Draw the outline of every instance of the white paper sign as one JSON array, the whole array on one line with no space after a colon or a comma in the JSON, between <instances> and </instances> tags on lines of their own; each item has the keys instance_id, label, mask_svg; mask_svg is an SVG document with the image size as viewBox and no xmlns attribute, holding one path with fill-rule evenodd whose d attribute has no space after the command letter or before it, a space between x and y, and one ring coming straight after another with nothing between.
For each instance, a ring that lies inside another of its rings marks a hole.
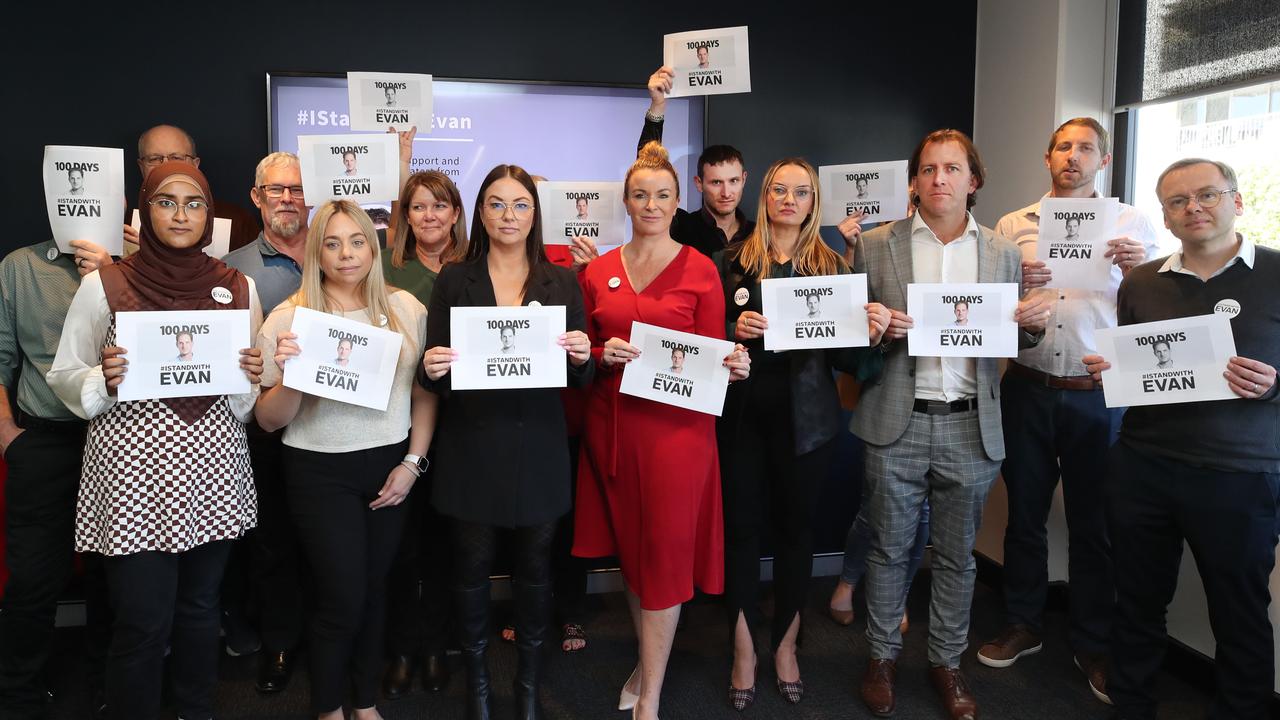
<instances>
[{"instance_id":1,"label":"white paper sign","mask_svg":"<svg viewBox=\"0 0 1280 720\"><path fill-rule=\"evenodd\" d=\"M670 97L724 94L750 92L750 70L747 26L732 27L664 35L664 64L675 70Z\"/></svg>"},{"instance_id":2,"label":"white paper sign","mask_svg":"<svg viewBox=\"0 0 1280 720\"><path fill-rule=\"evenodd\" d=\"M418 134L430 133L432 128L432 75L418 74L360 72L347 72L347 81L350 119L352 131L382 132L393 126L399 132L416 125Z\"/></svg>"},{"instance_id":3,"label":"white paper sign","mask_svg":"<svg viewBox=\"0 0 1280 720\"><path fill-rule=\"evenodd\" d=\"M885 162L819 166L819 179L823 196L821 225L836 226L847 217L861 211L865 213L860 223L872 223L898 220L907 217L908 193L907 160Z\"/></svg>"},{"instance_id":4,"label":"white paper sign","mask_svg":"<svg viewBox=\"0 0 1280 720\"><path fill-rule=\"evenodd\" d=\"M1018 328L1013 318L1018 301L1018 285L1014 283L913 283L908 285L908 315L914 320L914 327L907 331L909 356L946 357L1016 357L1018 353Z\"/></svg>"},{"instance_id":5,"label":"white paper sign","mask_svg":"<svg viewBox=\"0 0 1280 720\"><path fill-rule=\"evenodd\" d=\"M126 349L129 369L117 392L120 401L215 395L230 395L250 392L251 386L240 365L240 349L252 347L249 309L231 310L118 312L115 316L117 345Z\"/></svg>"},{"instance_id":6,"label":"white paper sign","mask_svg":"<svg viewBox=\"0 0 1280 720\"><path fill-rule=\"evenodd\" d=\"M681 332L633 321L629 343L640 349L640 357L625 365L619 392L659 402L717 416L722 414L730 372L723 364L723 359L734 351L734 343L727 341Z\"/></svg>"},{"instance_id":7,"label":"white paper sign","mask_svg":"<svg viewBox=\"0 0 1280 720\"><path fill-rule=\"evenodd\" d=\"M624 185L620 182L591 182L546 181L537 183L538 199L542 215L544 243L550 245L571 245L573 237L585 237L593 240L602 254L605 247L615 247L624 243L629 223L623 204Z\"/></svg>"},{"instance_id":8,"label":"white paper sign","mask_svg":"<svg viewBox=\"0 0 1280 720\"><path fill-rule=\"evenodd\" d=\"M797 349L869 346L868 321L865 305L867 301L866 277L863 273L825 276L764 279L761 284L763 314L769 321L764 336L764 349L773 351Z\"/></svg>"},{"instance_id":9,"label":"white paper sign","mask_svg":"<svg viewBox=\"0 0 1280 720\"><path fill-rule=\"evenodd\" d=\"M309 205L318 205L331 199L348 199L358 203L366 203L396 200L398 195L399 157L399 140L397 135L383 132L374 134L328 135L299 135L299 156L305 196Z\"/></svg>"},{"instance_id":10,"label":"white paper sign","mask_svg":"<svg viewBox=\"0 0 1280 720\"><path fill-rule=\"evenodd\" d=\"M283 382L285 386L313 395L378 410L386 410L395 375L403 340L402 334L339 316L299 307L295 309L291 329L302 352L286 362Z\"/></svg>"},{"instance_id":11,"label":"white paper sign","mask_svg":"<svg viewBox=\"0 0 1280 720\"><path fill-rule=\"evenodd\" d=\"M1099 354L1111 363L1111 368L1101 374L1107 408L1216 400L1237 399L1223 375L1229 360L1236 352L1229 316L1222 314L1210 314L1096 330L1095 336Z\"/></svg>"},{"instance_id":12,"label":"white paper sign","mask_svg":"<svg viewBox=\"0 0 1280 720\"><path fill-rule=\"evenodd\" d=\"M122 254L123 236L120 220L124 206L124 182L123 149L111 148L45 145L42 167L48 218L57 247L63 253L71 254L75 251L69 244L72 240L87 240L102 246L109 254L117 257Z\"/></svg>"},{"instance_id":13,"label":"white paper sign","mask_svg":"<svg viewBox=\"0 0 1280 720\"><path fill-rule=\"evenodd\" d=\"M451 388L455 390L511 389L520 388L565 387L567 383L567 352L557 342L560 335L565 334L566 318L564 306L533 306L465 307L455 306L450 309L451 334L450 346L459 355L450 368Z\"/></svg>"},{"instance_id":14,"label":"white paper sign","mask_svg":"<svg viewBox=\"0 0 1280 720\"><path fill-rule=\"evenodd\" d=\"M1044 198L1040 204L1036 259L1045 262L1052 274L1053 287L1096 291L1110 290L1113 265L1110 258L1105 257L1108 241L1116 237L1119 207L1117 198Z\"/></svg>"},{"instance_id":15,"label":"white paper sign","mask_svg":"<svg viewBox=\"0 0 1280 720\"><path fill-rule=\"evenodd\" d=\"M230 237L232 223L231 219L215 217L214 221L212 242L202 250L209 256L220 259L229 252ZM131 225L135 230L139 230L141 226L139 209L134 209L131 218Z\"/></svg>"}]
</instances>

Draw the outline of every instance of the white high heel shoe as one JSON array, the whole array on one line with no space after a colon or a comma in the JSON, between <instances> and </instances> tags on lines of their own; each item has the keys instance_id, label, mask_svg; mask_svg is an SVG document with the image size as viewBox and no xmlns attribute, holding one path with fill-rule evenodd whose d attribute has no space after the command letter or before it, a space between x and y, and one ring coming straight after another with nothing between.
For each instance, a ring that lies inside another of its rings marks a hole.
<instances>
[{"instance_id":1,"label":"white high heel shoe","mask_svg":"<svg viewBox=\"0 0 1280 720\"><path fill-rule=\"evenodd\" d=\"M639 696L628 691L628 688L631 684L640 668L638 664L622 687L619 698L618 707L618 711L633 711L638 701Z\"/></svg>"}]
</instances>

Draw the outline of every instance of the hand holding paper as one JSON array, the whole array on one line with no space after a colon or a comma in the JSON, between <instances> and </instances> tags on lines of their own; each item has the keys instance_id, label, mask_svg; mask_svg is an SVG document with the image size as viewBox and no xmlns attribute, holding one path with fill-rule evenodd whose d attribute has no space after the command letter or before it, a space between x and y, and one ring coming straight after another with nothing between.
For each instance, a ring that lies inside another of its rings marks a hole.
<instances>
[{"instance_id":1,"label":"hand holding paper","mask_svg":"<svg viewBox=\"0 0 1280 720\"><path fill-rule=\"evenodd\" d=\"M1229 361L1224 376L1233 392L1243 398L1248 399L1257 399L1267 394L1276 383L1277 372L1275 368L1263 362L1243 357L1233 356Z\"/></svg>"},{"instance_id":2,"label":"hand holding paper","mask_svg":"<svg viewBox=\"0 0 1280 720\"><path fill-rule=\"evenodd\" d=\"M108 346L103 349L102 370L108 394L113 397L117 395L117 389L123 380L127 370L128 360L123 356L127 353L124 348L116 346Z\"/></svg>"},{"instance_id":3,"label":"hand holding paper","mask_svg":"<svg viewBox=\"0 0 1280 720\"><path fill-rule=\"evenodd\" d=\"M278 368L283 372L285 369L285 364L290 358L295 357L301 353L301 347L296 343L297 335L292 332L286 331L278 334L274 360Z\"/></svg>"},{"instance_id":4,"label":"hand holding paper","mask_svg":"<svg viewBox=\"0 0 1280 720\"><path fill-rule=\"evenodd\" d=\"M607 367L619 364L625 365L640 356L640 349L617 337L613 337L606 341L602 354L602 364Z\"/></svg>"},{"instance_id":5,"label":"hand holding paper","mask_svg":"<svg viewBox=\"0 0 1280 720\"><path fill-rule=\"evenodd\" d=\"M1127 236L1122 236L1107 241L1108 249L1104 256L1112 259L1113 264L1119 266L1123 272L1127 273L1132 268L1146 261L1146 252L1141 242Z\"/></svg>"},{"instance_id":6,"label":"hand holding paper","mask_svg":"<svg viewBox=\"0 0 1280 720\"><path fill-rule=\"evenodd\" d=\"M763 336L764 332L769 327L766 317L753 311L744 311L738 317L735 327L735 337L740 340L748 340L757 339Z\"/></svg>"},{"instance_id":7,"label":"hand holding paper","mask_svg":"<svg viewBox=\"0 0 1280 720\"><path fill-rule=\"evenodd\" d=\"M590 340L584 332L577 330L573 330L560 335L557 339L558 344L566 350L571 362L575 367L579 367L586 363L590 356Z\"/></svg>"},{"instance_id":8,"label":"hand holding paper","mask_svg":"<svg viewBox=\"0 0 1280 720\"><path fill-rule=\"evenodd\" d=\"M1052 273L1044 261L1038 260L1033 261L1023 261L1022 266L1022 284L1024 290L1030 290L1044 287L1050 283L1052 279Z\"/></svg>"},{"instance_id":9,"label":"hand holding paper","mask_svg":"<svg viewBox=\"0 0 1280 720\"><path fill-rule=\"evenodd\" d=\"M733 352L728 355L724 360L724 366L730 369L730 382L746 379L750 373L750 357L746 348L740 344L735 344Z\"/></svg>"},{"instance_id":10,"label":"hand holding paper","mask_svg":"<svg viewBox=\"0 0 1280 720\"><path fill-rule=\"evenodd\" d=\"M883 305L877 302L873 302L864 306L868 316L870 345L874 346L878 344L886 331L892 319L891 311Z\"/></svg>"},{"instance_id":11,"label":"hand holding paper","mask_svg":"<svg viewBox=\"0 0 1280 720\"><path fill-rule=\"evenodd\" d=\"M914 327L914 320L904 312L891 308L889 309L890 317L889 323L884 335L890 340L897 340L907 337L908 331Z\"/></svg>"},{"instance_id":12,"label":"hand holding paper","mask_svg":"<svg viewBox=\"0 0 1280 720\"><path fill-rule=\"evenodd\" d=\"M458 354L449 347L438 346L428 349L424 354L423 362L424 370L430 380L436 381L449 372L453 361L457 360Z\"/></svg>"},{"instance_id":13,"label":"hand holding paper","mask_svg":"<svg viewBox=\"0 0 1280 720\"><path fill-rule=\"evenodd\" d=\"M240 349L240 365L251 385L256 385L260 383L261 376L263 369L263 361L261 351L257 348L252 347Z\"/></svg>"},{"instance_id":14,"label":"hand holding paper","mask_svg":"<svg viewBox=\"0 0 1280 720\"><path fill-rule=\"evenodd\" d=\"M1037 333L1044 330L1051 314L1052 300L1052 292L1029 292L1023 299L1019 301L1014 316L1015 322L1026 331L1033 333Z\"/></svg>"},{"instance_id":15,"label":"hand holding paper","mask_svg":"<svg viewBox=\"0 0 1280 720\"><path fill-rule=\"evenodd\" d=\"M74 260L78 272L82 277L104 266L112 264L113 260L103 247L89 240L72 240L69 244L74 250Z\"/></svg>"}]
</instances>

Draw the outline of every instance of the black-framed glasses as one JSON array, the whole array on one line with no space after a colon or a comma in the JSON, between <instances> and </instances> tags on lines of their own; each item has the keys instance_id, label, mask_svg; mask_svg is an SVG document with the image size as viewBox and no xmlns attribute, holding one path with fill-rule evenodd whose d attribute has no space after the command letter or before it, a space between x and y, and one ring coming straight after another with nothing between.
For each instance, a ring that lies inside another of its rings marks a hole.
<instances>
[{"instance_id":1,"label":"black-framed glasses","mask_svg":"<svg viewBox=\"0 0 1280 720\"><path fill-rule=\"evenodd\" d=\"M265 184L257 186L258 189L272 199L283 197L285 191L288 190L293 197L304 197L304 188L300 185L291 185L289 186L277 184Z\"/></svg>"},{"instance_id":2,"label":"black-framed glasses","mask_svg":"<svg viewBox=\"0 0 1280 720\"><path fill-rule=\"evenodd\" d=\"M1219 190L1212 188L1206 188L1197 192L1194 197L1196 204L1203 209L1211 209L1220 204L1224 195L1238 192L1236 189ZM1184 211L1192 198L1185 196L1173 196L1160 201L1166 211L1173 213Z\"/></svg>"},{"instance_id":3,"label":"black-framed glasses","mask_svg":"<svg viewBox=\"0 0 1280 720\"><path fill-rule=\"evenodd\" d=\"M189 216L202 216L206 214L209 207L208 203L202 200L192 200L184 203L180 203L168 198L160 198L162 199L147 201L150 206L159 208L172 216L176 216L181 209Z\"/></svg>"},{"instance_id":4,"label":"black-framed glasses","mask_svg":"<svg viewBox=\"0 0 1280 720\"><path fill-rule=\"evenodd\" d=\"M167 155L157 154L142 156L139 158L146 166L150 167L158 165L168 161L192 163L197 157L193 155L177 153L172 153Z\"/></svg>"}]
</instances>

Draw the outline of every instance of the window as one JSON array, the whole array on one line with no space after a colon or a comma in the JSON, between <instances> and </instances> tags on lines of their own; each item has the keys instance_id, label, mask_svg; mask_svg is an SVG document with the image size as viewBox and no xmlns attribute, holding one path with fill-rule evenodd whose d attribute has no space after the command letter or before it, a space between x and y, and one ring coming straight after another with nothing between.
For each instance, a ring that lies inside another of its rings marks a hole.
<instances>
[{"instance_id":1,"label":"window","mask_svg":"<svg viewBox=\"0 0 1280 720\"><path fill-rule=\"evenodd\" d=\"M1226 162L1236 170L1245 208L1244 215L1236 221L1236 230L1260 244L1280 249L1280 158L1280 82L1272 82L1143 107L1138 108L1134 184L1134 203L1159 225L1163 215L1154 191L1157 177L1174 160L1189 157L1202 157ZM1161 227L1161 244L1166 253L1178 249L1178 240Z\"/></svg>"}]
</instances>

